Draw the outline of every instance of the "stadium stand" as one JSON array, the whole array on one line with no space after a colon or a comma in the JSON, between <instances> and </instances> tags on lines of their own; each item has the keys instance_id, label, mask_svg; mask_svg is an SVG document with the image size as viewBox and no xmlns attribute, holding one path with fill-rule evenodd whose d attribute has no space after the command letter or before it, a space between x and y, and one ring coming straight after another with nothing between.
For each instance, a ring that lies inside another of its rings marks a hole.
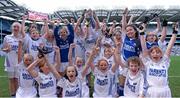
<instances>
[{"instance_id":1,"label":"stadium stand","mask_svg":"<svg viewBox=\"0 0 180 98\"><path fill-rule=\"evenodd\" d=\"M5 35L10 34L11 27L10 27L13 21L18 21L21 19L22 15L27 14L27 13L29 10L23 7L18 5L12 1L10 0L0 0L0 42L1 44L3 41L3 39ZM165 18L169 21L169 24L171 24L172 22L179 21L180 19L180 6L171 6L167 9L162 8L158 6L156 6L151 9L146 9L136 8L130 9L128 16L129 18L133 15L134 16L133 21L134 23L138 23L142 21L145 17L152 17L152 15L157 14L160 18L161 20ZM123 11L125 9L115 9L111 10L99 9L95 9L95 13L96 13L100 21L103 21L103 19L106 19L107 23L112 24L112 21L115 20L117 21L117 25L119 23L122 17ZM74 10L76 11L67 10L62 10L56 11L52 14L49 15L49 18L53 20L54 19L60 18L64 19L65 18L69 20L73 17L76 21L78 18L83 13L83 9L80 10ZM175 44L176 45L173 49L173 53L176 54L180 54L178 51L180 48L180 36L179 34L177 40ZM148 31L153 31L156 27L155 19L153 18L149 21ZM169 41L171 36L171 32L172 32L170 28L171 28L170 25L168 27L168 33L166 37L166 41L168 42ZM41 24L38 24L39 28L41 27ZM27 24L29 24L28 22Z\"/></svg>"}]
</instances>

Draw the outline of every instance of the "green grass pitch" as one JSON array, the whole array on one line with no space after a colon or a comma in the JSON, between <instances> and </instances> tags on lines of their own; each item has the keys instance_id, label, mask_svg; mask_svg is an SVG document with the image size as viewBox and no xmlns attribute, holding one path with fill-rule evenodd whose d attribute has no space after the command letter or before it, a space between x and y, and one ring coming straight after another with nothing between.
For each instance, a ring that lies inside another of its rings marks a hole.
<instances>
[{"instance_id":1,"label":"green grass pitch","mask_svg":"<svg viewBox=\"0 0 180 98\"><path fill-rule=\"evenodd\" d=\"M180 56L172 56L171 59L171 63L169 71L169 82L172 93L172 96L175 97L180 97L180 70L179 72L180 68ZM7 76L6 72L4 72L4 58L2 57L0 57L0 97L8 97L9 95L8 84L8 80L6 76Z\"/></svg>"}]
</instances>

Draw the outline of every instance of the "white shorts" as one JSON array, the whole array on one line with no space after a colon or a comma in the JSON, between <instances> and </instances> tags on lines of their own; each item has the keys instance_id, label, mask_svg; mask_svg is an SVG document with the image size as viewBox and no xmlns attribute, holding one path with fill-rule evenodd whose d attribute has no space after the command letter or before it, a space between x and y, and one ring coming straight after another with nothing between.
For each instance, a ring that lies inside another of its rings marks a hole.
<instances>
[{"instance_id":1,"label":"white shorts","mask_svg":"<svg viewBox=\"0 0 180 98\"><path fill-rule=\"evenodd\" d=\"M169 87L170 86L166 86L164 87L149 87L147 90L147 97L150 98L171 98L171 91Z\"/></svg>"},{"instance_id":2,"label":"white shorts","mask_svg":"<svg viewBox=\"0 0 180 98\"><path fill-rule=\"evenodd\" d=\"M16 93L16 98L36 98L37 91L35 87L27 88L25 88L19 87Z\"/></svg>"},{"instance_id":3,"label":"white shorts","mask_svg":"<svg viewBox=\"0 0 180 98\"><path fill-rule=\"evenodd\" d=\"M6 70L8 77L9 78L18 78L19 76L18 71L18 67L16 66L12 66L10 69L12 70Z\"/></svg>"},{"instance_id":4,"label":"white shorts","mask_svg":"<svg viewBox=\"0 0 180 98\"><path fill-rule=\"evenodd\" d=\"M61 72L64 72L67 66L68 67L69 66L69 62L63 62L62 64L61 62L60 69L59 71Z\"/></svg>"}]
</instances>

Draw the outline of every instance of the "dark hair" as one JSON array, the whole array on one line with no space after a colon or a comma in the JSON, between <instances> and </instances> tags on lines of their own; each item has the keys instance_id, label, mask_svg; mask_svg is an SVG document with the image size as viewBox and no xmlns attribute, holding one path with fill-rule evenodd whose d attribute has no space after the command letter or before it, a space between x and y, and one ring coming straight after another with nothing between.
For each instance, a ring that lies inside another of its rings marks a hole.
<instances>
[{"instance_id":1,"label":"dark hair","mask_svg":"<svg viewBox=\"0 0 180 98\"><path fill-rule=\"evenodd\" d=\"M67 68L72 66L67 66L64 72L65 73L64 76L65 79L69 80L68 76L67 75ZM78 76L78 72L75 66L71 65L74 67L76 74L75 76L77 77Z\"/></svg>"},{"instance_id":2,"label":"dark hair","mask_svg":"<svg viewBox=\"0 0 180 98\"><path fill-rule=\"evenodd\" d=\"M128 27L132 27L135 31L135 38L138 39L139 38L139 34L137 28L134 24L129 24L131 25L127 25L126 28Z\"/></svg>"}]
</instances>

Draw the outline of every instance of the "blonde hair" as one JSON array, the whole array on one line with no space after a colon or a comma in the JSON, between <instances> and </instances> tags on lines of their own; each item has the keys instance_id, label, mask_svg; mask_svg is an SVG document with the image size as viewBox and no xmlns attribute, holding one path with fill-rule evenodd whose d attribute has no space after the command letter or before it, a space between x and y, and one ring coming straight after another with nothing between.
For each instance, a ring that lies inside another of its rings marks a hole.
<instances>
[{"instance_id":1,"label":"blonde hair","mask_svg":"<svg viewBox=\"0 0 180 98\"><path fill-rule=\"evenodd\" d=\"M21 24L18 22L13 22L12 26L11 24L11 29L13 29L15 25L19 27L19 33L21 30Z\"/></svg>"}]
</instances>

